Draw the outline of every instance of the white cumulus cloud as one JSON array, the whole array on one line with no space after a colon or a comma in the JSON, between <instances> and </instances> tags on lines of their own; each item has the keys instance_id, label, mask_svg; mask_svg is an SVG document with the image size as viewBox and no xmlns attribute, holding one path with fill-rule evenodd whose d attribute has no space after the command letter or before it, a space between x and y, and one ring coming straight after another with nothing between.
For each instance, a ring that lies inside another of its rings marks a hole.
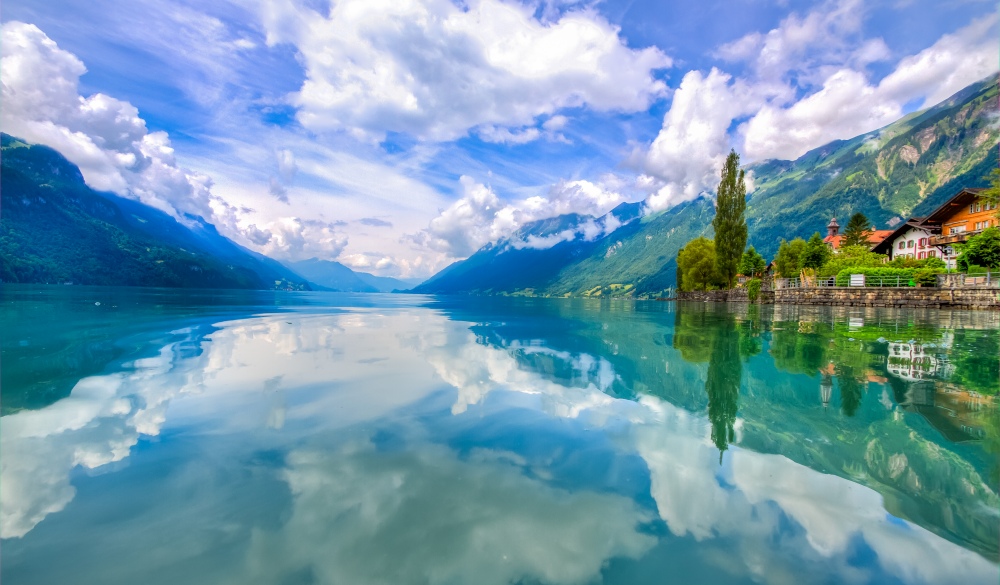
<instances>
[{"instance_id":1,"label":"white cumulus cloud","mask_svg":"<svg viewBox=\"0 0 1000 585\"><path fill-rule=\"evenodd\" d=\"M84 64L72 54L62 49L35 25L12 21L2 26L2 128L9 134L54 148L79 167L88 185L96 189L134 198L177 217L190 213L210 220L215 213L212 206L211 179L177 166L169 138L165 132L149 132L137 109L131 104L100 93L86 97L79 95L79 79L86 71Z\"/></svg>"},{"instance_id":2,"label":"white cumulus cloud","mask_svg":"<svg viewBox=\"0 0 1000 585\"><path fill-rule=\"evenodd\" d=\"M760 100L747 85L739 81L734 82L730 75L713 68L707 76L695 70L686 74L674 96L671 107L665 116L663 126L647 152L634 155L634 160L648 176L655 177L661 186L646 200L650 211L658 211L698 196L715 188L719 180L719 171L731 146L729 128L735 118L748 114Z\"/></svg>"},{"instance_id":3,"label":"white cumulus cloud","mask_svg":"<svg viewBox=\"0 0 1000 585\"><path fill-rule=\"evenodd\" d=\"M689 71L677 89L659 134L648 147L635 150L628 162L643 173L636 184L650 193L646 206L654 212L715 191L723 161L732 147L742 154L744 164L767 159L795 159L811 150L836 139L849 139L897 121L911 106L930 107L1000 68L996 15L978 19L963 29L944 35L928 48L900 59L891 73L878 82L867 68L872 63L887 60L893 55L883 39L863 37L864 5L858 0L827 1L803 17L793 13L768 33L753 32L721 47L715 54L725 61L741 61L750 64L746 76L737 78L714 67L709 73Z\"/></svg>"},{"instance_id":4,"label":"white cumulus cloud","mask_svg":"<svg viewBox=\"0 0 1000 585\"><path fill-rule=\"evenodd\" d=\"M313 131L345 131L355 136L377 139L392 131L428 140L443 141L459 138L474 130L486 140L519 143L542 135L534 125L563 108L585 106L600 111L641 111L667 90L653 71L671 66L671 60L657 48L634 49L627 46L616 27L591 10L572 10L554 21L539 21L529 6L497 0L474 0L461 6L446 0L342 0L332 5L327 13L320 13L291 0L265 3L261 13L269 44L291 43L297 48L307 76L301 88L292 98L302 124Z\"/></svg>"},{"instance_id":5,"label":"white cumulus cloud","mask_svg":"<svg viewBox=\"0 0 1000 585\"><path fill-rule=\"evenodd\" d=\"M348 244L348 236L339 230L339 225L335 223L291 217L285 217L261 226L252 225L245 229L243 235L261 248L264 254L275 258L296 261L317 257L321 259L330 260L336 259Z\"/></svg>"},{"instance_id":6,"label":"white cumulus cloud","mask_svg":"<svg viewBox=\"0 0 1000 585\"><path fill-rule=\"evenodd\" d=\"M876 84L862 71L845 67L835 71L824 81L821 88L786 107L779 104L768 104L743 127L746 155L755 160L773 158L794 159L811 149L836 139L848 139L892 123L903 115L906 104L919 100L920 107L930 107L997 70L1000 64L997 59L1000 47L996 34L997 17L993 16L975 22L953 34L946 34L925 50L900 60L893 72Z\"/></svg>"},{"instance_id":7,"label":"white cumulus cloud","mask_svg":"<svg viewBox=\"0 0 1000 585\"><path fill-rule=\"evenodd\" d=\"M412 242L453 258L467 257L486 244L510 237L520 228L529 222L570 214L593 217L553 234L542 236L529 235L523 239L511 242L512 247L542 249L581 237L589 241L613 231L622 225L615 217L607 217L601 220L593 219L602 216L629 199L613 188L619 186L617 177L608 175L596 183L585 180L564 181L552 186L546 195L538 195L511 202L504 202L491 188L467 176L460 177L464 195L435 217L426 229L409 238Z\"/></svg>"}]
</instances>

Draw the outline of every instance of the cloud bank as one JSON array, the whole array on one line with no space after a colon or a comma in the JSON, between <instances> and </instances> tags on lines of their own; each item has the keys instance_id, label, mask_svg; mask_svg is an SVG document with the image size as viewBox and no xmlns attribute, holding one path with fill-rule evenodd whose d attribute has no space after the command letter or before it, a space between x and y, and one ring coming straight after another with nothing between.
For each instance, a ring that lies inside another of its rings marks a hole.
<instances>
[{"instance_id":1,"label":"cloud bank","mask_svg":"<svg viewBox=\"0 0 1000 585\"><path fill-rule=\"evenodd\" d=\"M707 74L692 70L685 75L664 118L663 127L648 148L634 150L628 164L646 174L652 192L646 204L652 213L715 191L724 157L732 147L742 154L744 164L767 159L794 159L832 140L852 138L897 121L910 107L928 108L999 69L996 15L976 20L957 32L944 35L928 48L900 59L891 72L876 83L868 66L891 59L891 52L882 38L865 38L861 31L866 9L859 0L828 1L804 16L793 13L768 33L751 33L719 48L716 56L725 61L745 64L746 74L738 77L714 68Z\"/></svg>"},{"instance_id":2,"label":"cloud bank","mask_svg":"<svg viewBox=\"0 0 1000 585\"><path fill-rule=\"evenodd\" d=\"M324 14L290 0L265 3L261 11L269 45L289 43L295 46L305 67L306 80L290 101L298 108L297 119L313 131L344 131L357 137L380 140L388 133L404 133L423 140L449 141L474 133L490 142L521 143L539 138L544 132L537 127L546 123L562 108L585 107L600 111L642 111L668 90L653 72L671 66L671 59L657 48L631 49L619 35L619 29L591 10L572 10L551 23L536 19L533 7L496 0L475 0L460 6L448 0L406 1L345 0L335 3Z\"/></svg>"},{"instance_id":3,"label":"cloud bank","mask_svg":"<svg viewBox=\"0 0 1000 585\"><path fill-rule=\"evenodd\" d=\"M36 26L13 21L2 25L2 124L4 131L20 138L54 148L79 167L87 183L95 189L133 198L180 219L186 213L212 220L216 214L212 204L218 202L211 192L211 179L177 166L169 138L165 132L150 132L134 106L101 93L85 97L79 95L79 79L86 71L84 64L72 54L60 48Z\"/></svg>"},{"instance_id":4,"label":"cloud bank","mask_svg":"<svg viewBox=\"0 0 1000 585\"><path fill-rule=\"evenodd\" d=\"M606 175L599 184L585 180L563 181L551 187L545 196L538 195L509 203L503 202L493 189L467 176L460 177L464 195L433 219L426 229L410 237L411 241L453 258L465 258L488 243L510 238L512 247L542 249L581 237L588 240L611 233L621 225L617 218L605 214L629 199L616 189L622 186L621 181L613 175ZM517 231L527 223L568 214L591 216L546 236L529 235L522 238L514 237Z\"/></svg>"}]
</instances>

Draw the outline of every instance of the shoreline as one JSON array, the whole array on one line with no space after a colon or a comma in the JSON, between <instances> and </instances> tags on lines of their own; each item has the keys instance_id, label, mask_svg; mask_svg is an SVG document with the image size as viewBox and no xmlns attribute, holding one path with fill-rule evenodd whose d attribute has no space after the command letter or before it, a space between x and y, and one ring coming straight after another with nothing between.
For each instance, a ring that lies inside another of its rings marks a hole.
<instances>
[{"instance_id":1,"label":"shoreline","mask_svg":"<svg viewBox=\"0 0 1000 585\"><path fill-rule=\"evenodd\" d=\"M886 287L882 288L866 287L817 287L805 288L762 290L757 302L761 304L783 304L859 307L953 309L995 311L1000 310L1000 288L972 287L965 288L911 287ZM702 302L723 302L750 303L745 289L680 292L668 300Z\"/></svg>"}]
</instances>

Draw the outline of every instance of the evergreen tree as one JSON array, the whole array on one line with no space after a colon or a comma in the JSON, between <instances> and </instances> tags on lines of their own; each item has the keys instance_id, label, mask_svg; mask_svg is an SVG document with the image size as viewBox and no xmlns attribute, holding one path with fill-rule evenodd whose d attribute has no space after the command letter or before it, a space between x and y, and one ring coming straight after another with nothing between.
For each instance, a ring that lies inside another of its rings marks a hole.
<instances>
[{"instance_id":1,"label":"evergreen tree","mask_svg":"<svg viewBox=\"0 0 1000 585\"><path fill-rule=\"evenodd\" d=\"M817 231L806 243L801 258L801 268L812 268L818 270L825 265L832 255L832 252Z\"/></svg>"},{"instance_id":2,"label":"evergreen tree","mask_svg":"<svg viewBox=\"0 0 1000 585\"><path fill-rule=\"evenodd\" d=\"M763 273L766 268L766 262L763 256L758 253L752 245L744 253L739 265L739 273L745 276L750 277L758 276Z\"/></svg>"},{"instance_id":3,"label":"evergreen tree","mask_svg":"<svg viewBox=\"0 0 1000 585\"><path fill-rule=\"evenodd\" d=\"M859 212L852 215L845 230L841 243L841 247L852 246L862 246L871 247L868 238L871 233L872 228L868 219L863 213Z\"/></svg>"},{"instance_id":4,"label":"evergreen tree","mask_svg":"<svg viewBox=\"0 0 1000 585\"><path fill-rule=\"evenodd\" d=\"M743 170L739 169L739 156L733 149L728 156L721 173L721 180L717 190L716 216L713 220L713 227L715 232L716 264L719 274L730 289L733 284L746 245L748 233L745 217L746 199L746 189Z\"/></svg>"}]
</instances>

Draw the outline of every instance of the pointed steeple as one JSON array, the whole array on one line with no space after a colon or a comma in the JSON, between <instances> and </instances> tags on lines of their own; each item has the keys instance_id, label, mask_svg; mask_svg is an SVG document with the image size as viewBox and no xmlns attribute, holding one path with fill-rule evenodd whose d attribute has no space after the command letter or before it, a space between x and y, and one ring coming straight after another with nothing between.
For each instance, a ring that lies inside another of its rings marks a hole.
<instances>
[{"instance_id":1,"label":"pointed steeple","mask_svg":"<svg viewBox=\"0 0 1000 585\"><path fill-rule=\"evenodd\" d=\"M834 237L838 235L839 231L839 225L835 217L833 217L827 227L828 231L828 237Z\"/></svg>"}]
</instances>

